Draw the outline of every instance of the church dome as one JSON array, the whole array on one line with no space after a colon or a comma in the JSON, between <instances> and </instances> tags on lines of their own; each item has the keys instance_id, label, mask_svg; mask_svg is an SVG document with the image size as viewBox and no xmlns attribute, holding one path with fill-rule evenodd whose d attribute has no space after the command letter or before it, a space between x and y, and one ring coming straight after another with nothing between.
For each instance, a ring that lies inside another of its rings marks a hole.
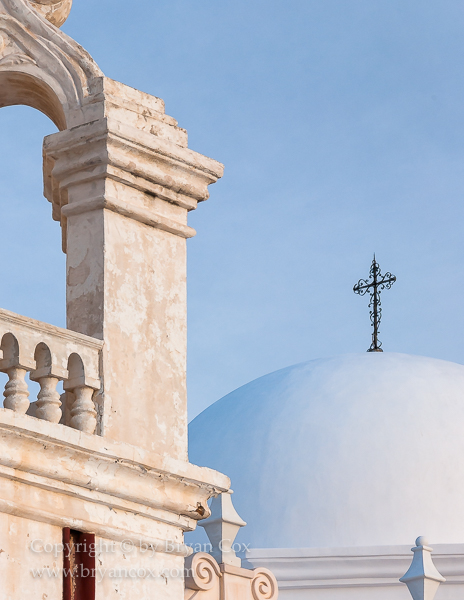
<instances>
[{"instance_id":1,"label":"church dome","mask_svg":"<svg viewBox=\"0 0 464 600\"><path fill-rule=\"evenodd\" d=\"M271 373L236 390L215 403L190 423L190 461L222 471L231 477L236 511L249 523L237 539L255 548L289 548L375 546L409 544L419 535L425 535L435 543L461 543L464 539L464 366L436 359L392 353L363 353L310 361Z\"/></svg>"}]
</instances>

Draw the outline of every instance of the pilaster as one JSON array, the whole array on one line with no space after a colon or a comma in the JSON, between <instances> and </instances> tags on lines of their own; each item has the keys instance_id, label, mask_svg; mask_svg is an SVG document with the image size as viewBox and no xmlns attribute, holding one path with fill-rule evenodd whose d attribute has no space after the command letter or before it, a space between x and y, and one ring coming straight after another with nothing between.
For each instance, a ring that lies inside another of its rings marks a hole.
<instances>
[{"instance_id":1,"label":"pilaster","mask_svg":"<svg viewBox=\"0 0 464 600\"><path fill-rule=\"evenodd\" d=\"M47 137L44 143L45 195L53 203L53 217L62 223L63 248L67 255L67 328L103 340L102 376L103 386L98 405L102 408L99 432L112 439L138 445L158 453L182 459L187 459L186 367L186 240L196 234L187 224L187 213L208 197L208 186L222 176L223 165L187 149L187 133L164 113L164 102L103 77L95 83L95 92L79 115L74 115L77 126Z\"/></svg>"}]
</instances>

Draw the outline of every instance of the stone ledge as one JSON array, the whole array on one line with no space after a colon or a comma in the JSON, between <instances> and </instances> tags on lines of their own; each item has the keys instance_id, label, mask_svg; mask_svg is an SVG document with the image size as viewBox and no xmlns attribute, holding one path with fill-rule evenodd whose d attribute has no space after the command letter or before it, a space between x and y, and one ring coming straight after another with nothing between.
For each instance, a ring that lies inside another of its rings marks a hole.
<instances>
[{"instance_id":1,"label":"stone ledge","mask_svg":"<svg viewBox=\"0 0 464 600\"><path fill-rule=\"evenodd\" d=\"M142 512L148 507L171 513L175 522L180 515L197 520L208 516L207 499L229 488L231 482L226 476L207 468L203 468L169 457L164 457L137 447L88 434L57 424L50 423L0 408L0 465L16 470L18 478L20 473L27 473L48 479L52 488L57 487L54 481L94 491L139 505L138 510ZM203 515L197 512L199 505L204 509Z\"/></svg>"},{"instance_id":2,"label":"stone ledge","mask_svg":"<svg viewBox=\"0 0 464 600\"><path fill-rule=\"evenodd\" d=\"M153 161L157 160L170 165L179 171L167 187L178 193L180 192L198 201L208 199L207 186L213 183L223 175L224 167L221 163L164 139L108 117L104 117L87 124L47 136L44 141L44 155L56 161L61 159L53 168L53 176L62 182L74 173L87 170L101 164L112 164L131 173L136 169L138 175L162 184L157 178L162 174L153 169ZM134 163L134 155L139 159ZM46 171L45 178L50 175Z\"/></svg>"},{"instance_id":3,"label":"stone ledge","mask_svg":"<svg viewBox=\"0 0 464 600\"><path fill-rule=\"evenodd\" d=\"M294 590L393 587L402 586L398 579L408 570L412 560L411 545L388 546L340 548L276 549L252 549L247 554L247 562L252 567L265 567L272 570L276 577L281 590ZM464 584L464 544L434 544L433 559L435 565L447 580L443 585Z\"/></svg>"},{"instance_id":4,"label":"stone ledge","mask_svg":"<svg viewBox=\"0 0 464 600\"><path fill-rule=\"evenodd\" d=\"M175 234L187 239L195 236L196 232L193 228L142 207L137 206L109 196L101 196L96 198L92 198L83 201L65 205L61 209L61 213L67 218L74 215L90 212L94 210L105 209L133 219L146 225L171 233Z\"/></svg>"},{"instance_id":5,"label":"stone ledge","mask_svg":"<svg viewBox=\"0 0 464 600\"><path fill-rule=\"evenodd\" d=\"M52 204L53 218L62 223L63 237L63 249L66 253L67 221L64 206L71 206L76 200L71 198L71 193L80 200L88 199L89 189L92 196L116 196L124 215L183 238L194 237L195 231L187 226L187 212L196 209L197 203L209 199L208 187L223 175L224 168L222 164L152 133L140 129L131 124L123 123L113 118L104 117L86 124L48 136L44 142L44 195ZM172 212L171 216L162 215L156 202L161 200ZM116 191L107 185L109 181L122 188Z\"/></svg>"},{"instance_id":6,"label":"stone ledge","mask_svg":"<svg viewBox=\"0 0 464 600\"><path fill-rule=\"evenodd\" d=\"M60 338L67 342L74 342L90 348L100 350L103 346L104 342L102 341L71 330L62 328L21 315L12 312L5 309L0 309L0 319L6 322L10 322L14 325L19 325L34 330L39 334L45 333L54 337Z\"/></svg>"},{"instance_id":7,"label":"stone ledge","mask_svg":"<svg viewBox=\"0 0 464 600\"><path fill-rule=\"evenodd\" d=\"M188 525L180 519L177 523L166 523L154 513L148 519L147 512L129 507L113 506L109 496L106 503L96 502L94 497L87 499L71 493L68 489L59 490L50 486L43 488L21 479L5 476L4 470L0 468L0 512L33 521L45 523L62 528L67 527L93 533L103 538L120 542L126 540L131 541L136 547L143 543L154 547L157 552L186 556L190 553L190 549L183 544L181 530Z\"/></svg>"}]
</instances>

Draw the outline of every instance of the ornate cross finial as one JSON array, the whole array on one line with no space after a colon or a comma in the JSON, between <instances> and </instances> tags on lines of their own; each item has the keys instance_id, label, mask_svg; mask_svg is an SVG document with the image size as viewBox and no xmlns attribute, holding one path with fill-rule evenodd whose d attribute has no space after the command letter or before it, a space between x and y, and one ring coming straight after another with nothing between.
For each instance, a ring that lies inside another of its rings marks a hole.
<instances>
[{"instance_id":1,"label":"ornate cross finial","mask_svg":"<svg viewBox=\"0 0 464 600\"><path fill-rule=\"evenodd\" d=\"M365 280L361 279L353 288L354 292L362 296L369 292L370 294L370 301L369 305L371 322L374 330L372 336L372 344L367 352L384 352L381 348L382 344L378 339L379 326L382 314L380 296L380 292L385 289L390 289L396 280L395 276L388 272L384 275L381 274L380 267L375 258L375 254L370 270L370 276L371 280Z\"/></svg>"}]
</instances>

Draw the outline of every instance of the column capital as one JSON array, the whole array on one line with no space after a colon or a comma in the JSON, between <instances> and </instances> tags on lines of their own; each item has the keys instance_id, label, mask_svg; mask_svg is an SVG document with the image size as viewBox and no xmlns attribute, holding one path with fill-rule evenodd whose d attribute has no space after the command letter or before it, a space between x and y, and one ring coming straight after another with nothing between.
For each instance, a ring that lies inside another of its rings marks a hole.
<instances>
[{"instance_id":1,"label":"column capital","mask_svg":"<svg viewBox=\"0 0 464 600\"><path fill-rule=\"evenodd\" d=\"M44 166L45 196L53 205L53 219L61 222L65 239L67 217L73 215L100 209L110 210L153 227L187 238L195 236L195 231L187 226L187 213L209 197L208 187L223 175L223 165L187 148L187 133L170 117L164 114L164 101L102 77L86 115L91 121L49 136L44 141Z\"/></svg>"}]
</instances>

